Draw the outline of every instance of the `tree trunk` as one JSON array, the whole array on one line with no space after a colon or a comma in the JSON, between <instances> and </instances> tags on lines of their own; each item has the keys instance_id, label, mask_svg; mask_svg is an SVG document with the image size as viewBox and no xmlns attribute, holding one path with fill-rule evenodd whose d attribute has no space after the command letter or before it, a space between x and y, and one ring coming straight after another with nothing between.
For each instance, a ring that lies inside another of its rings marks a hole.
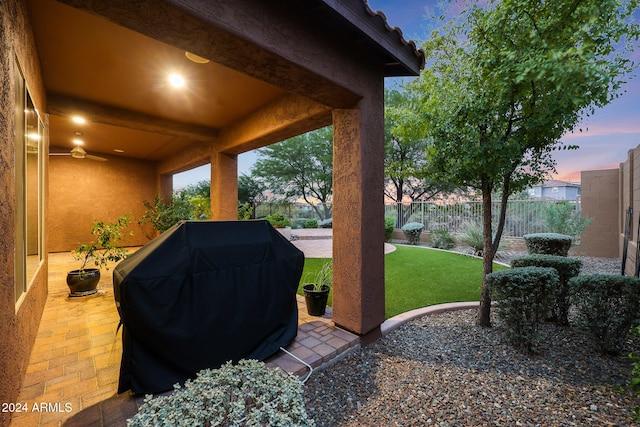
<instances>
[{"instance_id":1,"label":"tree trunk","mask_svg":"<svg viewBox=\"0 0 640 427\"><path fill-rule=\"evenodd\" d=\"M477 317L477 325L485 327L491 327L490 311L491 305L491 293L486 281L486 276L492 272L495 253L492 236L492 201L491 190L488 185L483 185L482 193L483 207L483 237L484 241L483 254L483 264L482 289L479 307Z\"/></svg>"}]
</instances>

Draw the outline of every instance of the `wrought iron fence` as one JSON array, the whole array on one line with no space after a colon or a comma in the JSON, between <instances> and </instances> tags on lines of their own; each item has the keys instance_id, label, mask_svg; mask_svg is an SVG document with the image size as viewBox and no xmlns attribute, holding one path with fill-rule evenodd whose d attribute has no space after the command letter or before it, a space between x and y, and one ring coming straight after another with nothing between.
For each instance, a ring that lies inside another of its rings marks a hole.
<instances>
[{"instance_id":1,"label":"wrought iron fence","mask_svg":"<svg viewBox=\"0 0 640 427\"><path fill-rule=\"evenodd\" d=\"M483 209L481 201L467 201L448 204L438 204L431 202L414 202L410 204L395 204L385 205L385 216L396 219L396 228L400 228L408 222L419 222L425 225L425 229L432 230L445 230L451 233L461 232L467 223L483 224ZM507 207L504 232L505 236L521 237L527 233L545 232L545 212L547 204L559 202L556 200L509 200ZM492 215L494 224L498 223L501 202L492 202ZM576 209L580 210L580 201L571 201L576 204Z\"/></svg>"},{"instance_id":2,"label":"wrought iron fence","mask_svg":"<svg viewBox=\"0 0 640 427\"><path fill-rule=\"evenodd\" d=\"M445 230L451 233L458 233L462 231L466 223L473 223L482 224L483 210L481 201L465 201L446 204L419 201L408 204L389 204L384 207L385 216L395 218L395 227L399 229L408 222L419 222L425 225L426 230ZM504 236L520 237L529 233L546 232L545 212L547 204L560 202L557 200L509 200L507 208L504 232ZM293 203L279 202L277 203L263 203L256 206L255 217L259 218L276 213L282 213L292 221L295 227L297 220L315 219L322 220L318 212L324 213L324 206L318 206L318 211L305 203ZM493 223L497 225L501 202L497 201L492 204ZM580 210L580 199L568 202L575 204L578 211ZM331 206L327 205L327 211L330 215Z\"/></svg>"}]
</instances>

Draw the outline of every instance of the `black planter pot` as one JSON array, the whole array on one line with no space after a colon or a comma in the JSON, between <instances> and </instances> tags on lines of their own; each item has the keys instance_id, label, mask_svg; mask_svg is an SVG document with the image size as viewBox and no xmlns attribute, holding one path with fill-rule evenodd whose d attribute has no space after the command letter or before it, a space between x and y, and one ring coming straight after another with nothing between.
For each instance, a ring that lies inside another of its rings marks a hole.
<instances>
[{"instance_id":1,"label":"black planter pot","mask_svg":"<svg viewBox=\"0 0 640 427\"><path fill-rule=\"evenodd\" d=\"M66 281L70 291L69 297L75 297L91 295L97 293L97 286L100 279L100 270L96 268L89 268L82 270L73 270L68 272Z\"/></svg>"},{"instance_id":2,"label":"black planter pot","mask_svg":"<svg viewBox=\"0 0 640 427\"><path fill-rule=\"evenodd\" d=\"M314 284L304 284L303 289L304 295L307 308L308 314L314 316L321 316L325 314L328 296L330 288L324 284L322 290L318 291L314 291Z\"/></svg>"}]
</instances>

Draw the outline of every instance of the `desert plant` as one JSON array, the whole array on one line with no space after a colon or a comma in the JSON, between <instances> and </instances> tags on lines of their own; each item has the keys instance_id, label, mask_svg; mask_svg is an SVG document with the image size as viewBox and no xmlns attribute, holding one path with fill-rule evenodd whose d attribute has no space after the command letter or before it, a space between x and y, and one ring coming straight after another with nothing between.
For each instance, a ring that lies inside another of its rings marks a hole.
<instances>
[{"instance_id":1,"label":"desert plant","mask_svg":"<svg viewBox=\"0 0 640 427\"><path fill-rule=\"evenodd\" d=\"M576 307L576 325L589 334L596 349L602 353L615 355L619 353L631 328L640 325L640 314L638 310L640 303L640 279L632 276L626 276L596 274L574 277L569 282L571 303Z\"/></svg>"},{"instance_id":2,"label":"desert plant","mask_svg":"<svg viewBox=\"0 0 640 427\"><path fill-rule=\"evenodd\" d=\"M542 254L562 256L567 256L573 242L573 238L567 235L555 233L533 233L524 235L523 237L528 250L529 254Z\"/></svg>"},{"instance_id":3,"label":"desert plant","mask_svg":"<svg viewBox=\"0 0 640 427\"><path fill-rule=\"evenodd\" d=\"M119 247L120 240L123 236L123 229L127 227L130 223L129 214L125 214L117 219L114 223L107 223L101 220L93 221L91 233L95 238L92 242L88 243L82 244L72 252L74 258L82 263L80 268L81 272L85 269L90 260L99 268L103 267L108 270L108 262L116 262L128 257L128 252L125 248Z\"/></svg>"},{"instance_id":4,"label":"desert plant","mask_svg":"<svg viewBox=\"0 0 640 427\"><path fill-rule=\"evenodd\" d=\"M282 228L287 227L291 225L290 221L282 214L280 213L274 213L276 214L269 215L264 218L275 228Z\"/></svg>"},{"instance_id":5,"label":"desert plant","mask_svg":"<svg viewBox=\"0 0 640 427\"><path fill-rule=\"evenodd\" d=\"M455 245L454 239L451 236L447 230L431 230L429 233L429 238L431 246L435 248L441 249L445 249L447 250L453 248Z\"/></svg>"},{"instance_id":6,"label":"desert plant","mask_svg":"<svg viewBox=\"0 0 640 427\"><path fill-rule=\"evenodd\" d=\"M526 353L535 353L541 340L538 328L543 321L549 309L552 297L552 290L558 286L559 278L555 269L543 267L523 267L491 273L486 276L487 282L491 289L493 298L497 304L496 311L503 324L501 330L502 334L511 345Z\"/></svg>"},{"instance_id":7,"label":"desert plant","mask_svg":"<svg viewBox=\"0 0 640 427\"><path fill-rule=\"evenodd\" d=\"M386 242L390 241L395 227L395 219L391 217L385 217L385 240Z\"/></svg>"},{"instance_id":8,"label":"desert plant","mask_svg":"<svg viewBox=\"0 0 640 427\"><path fill-rule=\"evenodd\" d=\"M548 232L563 234L568 235L574 238L574 243L578 241L583 231L589 226L593 219L586 217L581 217L581 213L576 209L576 205L564 200L555 203L547 204L545 211L545 218L546 228Z\"/></svg>"},{"instance_id":9,"label":"desert plant","mask_svg":"<svg viewBox=\"0 0 640 427\"><path fill-rule=\"evenodd\" d=\"M570 304L568 283L571 278L578 275L582 266L582 262L578 259L552 255L536 254L516 258L511 261L511 267L518 268L534 266L539 267L547 267L554 268L557 272L559 276L558 288L554 290L554 301L552 305L552 314L551 319L556 321L562 325L569 325L568 315Z\"/></svg>"},{"instance_id":10,"label":"desert plant","mask_svg":"<svg viewBox=\"0 0 640 427\"><path fill-rule=\"evenodd\" d=\"M194 219L193 214L193 209L186 194L176 194L169 200L163 200L158 193L154 197L153 202L143 201L146 210L142 217L138 222L140 224L150 223L156 231L163 232L182 220L190 220Z\"/></svg>"},{"instance_id":11,"label":"desert plant","mask_svg":"<svg viewBox=\"0 0 640 427\"><path fill-rule=\"evenodd\" d=\"M305 281L306 284L313 284L313 291L320 291L332 288L332 262L333 261L329 260L323 264L321 268L312 274L311 273Z\"/></svg>"},{"instance_id":12,"label":"desert plant","mask_svg":"<svg viewBox=\"0 0 640 427\"><path fill-rule=\"evenodd\" d=\"M155 426L262 426L315 426L314 421L307 415L303 399L303 384L298 378L278 368L269 368L262 362L254 360L242 360L236 365L229 362L218 369L206 369L198 373L195 379L186 381L182 388L177 383L172 394L154 398L149 394L136 415L127 421L128 427Z\"/></svg>"},{"instance_id":13,"label":"desert plant","mask_svg":"<svg viewBox=\"0 0 640 427\"><path fill-rule=\"evenodd\" d=\"M409 222L402 227L402 230L406 239L408 240L409 244L416 245L420 244L420 236L425 226L421 223L415 222Z\"/></svg>"},{"instance_id":14,"label":"desert plant","mask_svg":"<svg viewBox=\"0 0 640 427\"><path fill-rule=\"evenodd\" d=\"M315 219L309 219L304 222L304 228L307 229L313 229L318 228L318 221Z\"/></svg>"},{"instance_id":15,"label":"desert plant","mask_svg":"<svg viewBox=\"0 0 640 427\"><path fill-rule=\"evenodd\" d=\"M484 244L483 230L482 226L477 223L472 222L468 222L463 225L462 229L462 233L458 237L459 241L468 245L473 249L474 255L478 256L482 256L483 252Z\"/></svg>"},{"instance_id":16,"label":"desert plant","mask_svg":"<svg viewBox=\"0 0 640 427\"><path fill-rule=\"evenodd\" d=\"M328 218L319 222L319 227L322 228L332 228L332 218Z\"/></svg>"}]
</instances>

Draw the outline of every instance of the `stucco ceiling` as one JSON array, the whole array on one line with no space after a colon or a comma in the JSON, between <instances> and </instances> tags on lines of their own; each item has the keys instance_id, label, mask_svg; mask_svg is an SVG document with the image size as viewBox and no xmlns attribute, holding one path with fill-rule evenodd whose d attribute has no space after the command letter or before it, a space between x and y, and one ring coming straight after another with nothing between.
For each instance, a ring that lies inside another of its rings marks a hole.
<instances>
[{"instance_id":1,"label":"stucco ceiling","mask_svg":"<svg viewBox=\"0 0 640 427\"><path fill-rule=\"evenodd\" d=\"M53 151L64 151L73 147L72 140L76 131L83 132L84 149L90 153L100 153L154 160L162 160L173 156L185 147L214 139L219 130L285 95L285 91L244 74L215 63L198 64L187 59L183 51L95 16L52 0L27 0L48 98L47 111L50 115L50 145ZM171 87L167 77L175 71L185 77L186 85L182 88ZM72 123L71 116L75 114L84 116L89 120L83 125ZM113 150L124 150L120 154Z\"/></svg>"}]
</instances>

